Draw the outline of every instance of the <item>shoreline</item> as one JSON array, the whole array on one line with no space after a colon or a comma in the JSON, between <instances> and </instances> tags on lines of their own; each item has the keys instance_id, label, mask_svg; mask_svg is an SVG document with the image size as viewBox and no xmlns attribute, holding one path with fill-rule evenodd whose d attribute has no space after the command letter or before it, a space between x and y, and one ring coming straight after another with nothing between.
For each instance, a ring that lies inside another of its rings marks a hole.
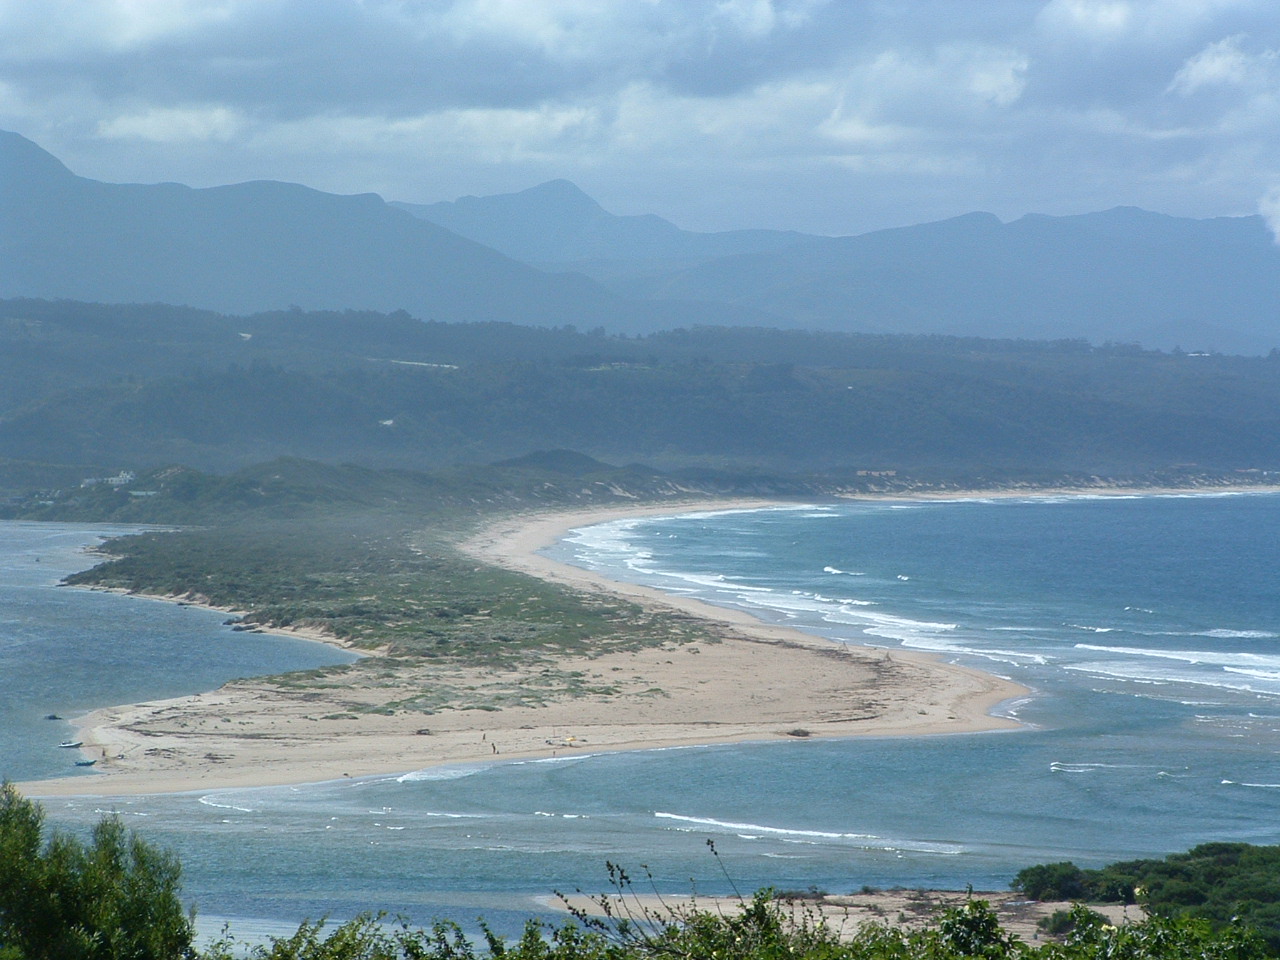
<instances>
[{"instance_id":1,"label":"shoreline","mask_svg":"<svg viewBox=\"0 0 1280 960\"><path fill-rule=\"evenodd\" d=\"M95 775L25 782L21 787L30 797L137 795L328 781L351 777L398 774L435 766L623 750L818 737L928 735L1018 728L1018 723L989 713L999 703L1028 694L1026 688L991 674L942 662L931 655L848 645L764 622L746 613L611 580L536 554L574 528L618 518L781 506L770 500L719 500L599 508L498 518L458 546L466 554L580 590L610 592L643 606L695 619L708 641L571 659L560 665L617 688L615 695L564 700L537 707L510 707L494 712L454 709L433 714L355 715L347 713L360 692L292 690L261 680L237 681L198 695L101 709L75 719L87 756L101 755L103 765ZM314 631L309 638L337 642Z\"/></svg>"},{"instance_id":2,"label":"shoreline","mask_svg":"<svg viewBox=\"0 0 1280 960\"><path fill-rule=\"evenodd\" d=\"M626 677L617 695L552 702L544 706L383 716L342 714L353 702L350 690L293 690L260 680L242 680L193 696L104 708L74 719L87 756L102 755L101 773L21 783L24 794L34 797L140 795L320 782L352 777L398 774L441 765L721 743L863 736L915 736L1019 729L1019 723L991 713L1000 703L1028 695L1029 689L993 674L945 662L933 654L852 645L765 622L746 612L623 582L537 554L575 528L619 519L793 506L801 501L710 500L602 507L498 517L457 546L466 555L588 593L607 592L651 609L695 619L709 641L570 659L563 666L583 669L604 682ZM1278 487L1243 486L1230 488L1093 488L880 494L851 499L891 500L1055 496L1200 496L1280 492ZM261 630L350 648L319 630ZM187 599L134 595L207 607Z\"/></svg>"}]
</instances>

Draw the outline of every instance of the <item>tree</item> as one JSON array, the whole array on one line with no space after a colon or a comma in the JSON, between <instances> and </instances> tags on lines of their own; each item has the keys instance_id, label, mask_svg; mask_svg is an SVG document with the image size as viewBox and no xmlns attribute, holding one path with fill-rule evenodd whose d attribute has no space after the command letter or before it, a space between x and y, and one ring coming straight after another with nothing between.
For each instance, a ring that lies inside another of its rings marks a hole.
<instances>
[{"instance_id":1,"label":"tree","mask_svg":"<svg viewBox=\"0 0 1280 960\"><path fill-rule=\"evenodd\" d=\"M1032 900L1083 900L1088 894L1085 881L1085 872L1074 864L1067 861L1028 867L1019 872L1011 884L1012 889L1025 895Z\"/></svg>"},{"instance_id":2,"label":"tree","mask_svg":"<svg viewBox=\"0 0 1280 960\"><path fill-rule=\"evenodd\" d=\"M11 783L0 786L0 960L185 960L193 957L193 917L185 911L179 896L181 867L175 857L127 831L116 816L99 821L88 843L59 832L44 840L44 813L38 805L24 798Z\"/></svg>"}]
</instances>

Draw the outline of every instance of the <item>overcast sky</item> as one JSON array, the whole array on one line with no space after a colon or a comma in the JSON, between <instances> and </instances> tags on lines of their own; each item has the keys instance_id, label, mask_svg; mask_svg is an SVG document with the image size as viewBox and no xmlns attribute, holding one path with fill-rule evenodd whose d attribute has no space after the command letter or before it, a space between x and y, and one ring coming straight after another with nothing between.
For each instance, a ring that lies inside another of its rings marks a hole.
<instances>
[{"instance_id":1,"label":"overcast sky","mask_svg":"<svg viewBox=\"0 0 1280 960\"><path fill-rule=\"evenodd\" d=\"M0 0L0 126L34 139L81 175L109 181L174 181L203 186L253 179L291 180L329 191L422 202L518 190L560 176L574 181L614 213L657 213L687 228L705 230L760 226L842 235L985 210L1009 220L1028 212L1077 213L1125 204L1196 217L1280 211L1280 2L1276 0L377 0Z\"/></svg>"}]
</instances>

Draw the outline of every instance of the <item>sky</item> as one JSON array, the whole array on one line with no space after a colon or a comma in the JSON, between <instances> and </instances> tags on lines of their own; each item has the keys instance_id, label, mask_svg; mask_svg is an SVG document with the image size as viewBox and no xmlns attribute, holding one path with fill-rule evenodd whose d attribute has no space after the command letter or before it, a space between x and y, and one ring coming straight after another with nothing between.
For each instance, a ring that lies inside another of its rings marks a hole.
<instances>
[{"instance_id":1,"label":"sky","mask_svg":"<svg viewBox=\"0 0 1280 960\"><path fill-rule=\"evenodd\" d=\"M1131 205L1182 217L1264 214L1280 228L1280 3L1275 0L305 0L0 0L0 127L31 138L82 176L116 182L175 181L201 187L263 178L292 181L335 193L375 192L390 200L426 202L517 191L557 177L572 180L615 214L656 213L690 230L778 227L839 236L986 210L1008 221L1026 213L1071 214Z\"/></svg>"}]
</instances>

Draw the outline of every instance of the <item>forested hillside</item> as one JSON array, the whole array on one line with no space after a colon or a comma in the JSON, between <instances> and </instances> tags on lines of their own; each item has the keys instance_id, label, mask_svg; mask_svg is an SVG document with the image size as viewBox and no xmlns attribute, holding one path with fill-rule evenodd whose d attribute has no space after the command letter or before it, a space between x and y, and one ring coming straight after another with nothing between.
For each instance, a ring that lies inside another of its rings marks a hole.
<instances>
[{"instance_id":1,"label":"forested hillside","mask_svg":"<svg viewBox=\"0 0 1280 960\"><path fill-rule=\"evenodd\" d=\"M614 464L642 462L655 468L845 474L866 470L941 476L1021 477L1065 473L1128 475L1184 470L1280 470L1280 356L1251 358L1144 351L1124 345L859 335L710 327L633 337L512 325L421 322L405 314L281 312L238 317L164 306L103 306L68 302L0 301L0 456L15 471L147 468L176 463L222 472L281 456L409 469L488 462L546 449L572 449Z\"/></svg>"}]
</instances>

